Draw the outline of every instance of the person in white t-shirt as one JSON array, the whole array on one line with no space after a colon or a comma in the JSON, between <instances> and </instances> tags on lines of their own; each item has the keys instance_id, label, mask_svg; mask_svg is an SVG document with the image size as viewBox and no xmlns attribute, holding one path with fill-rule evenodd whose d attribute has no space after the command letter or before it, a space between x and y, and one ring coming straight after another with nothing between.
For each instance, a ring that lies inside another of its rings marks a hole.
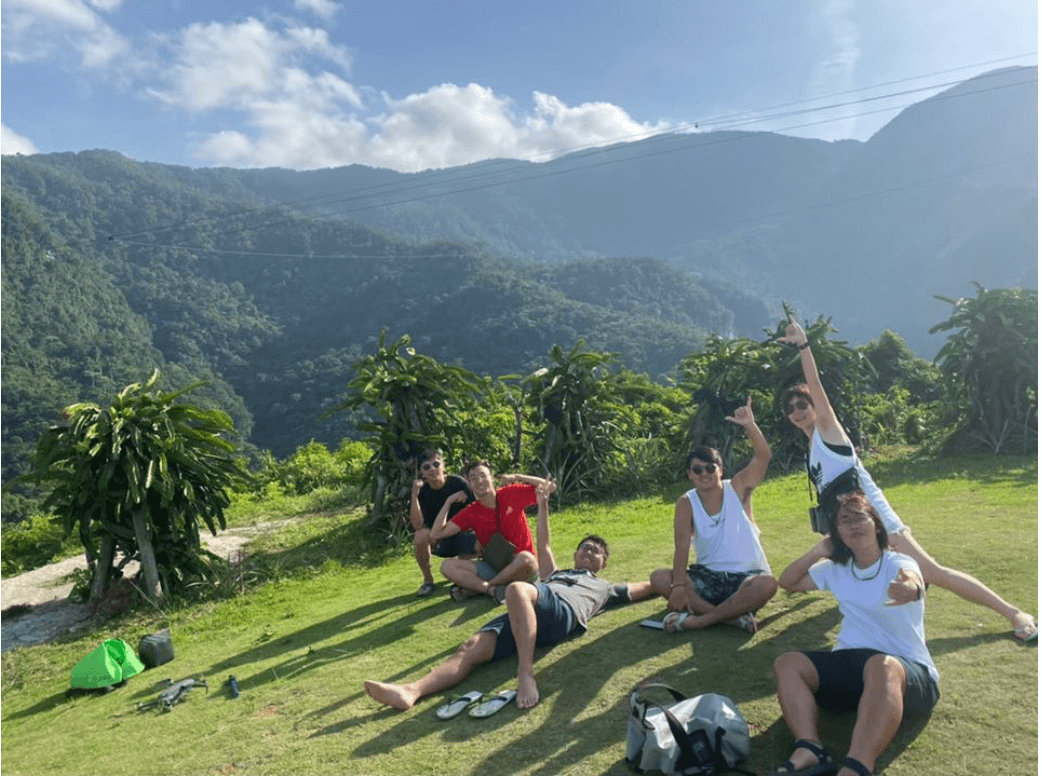
<instances>
[{"instance_id":1,"label":"person in white t-shirt","mask_svg":"<svg viewBox=\"0 0 1042 776\"><path fill-rule=\"evenodd\" d=\"M788 387L782 395L781 405L787 419L808 437L808 471L819 494L845 471L855 466L858 474L859 486L866 494L886 526L890 542L899 551L915 559L926 583L944 588L974 603L990 608L1010 621L1015 637L1024 642L1032 642L1038 639L1038 626L1033 616L1005 600L979 580L965 572L941 565L914 538L911 530L903 523L861 463L847 434L837 418L822 384L806 333L794 319L788 325L784 336L776 341L794 345L798 347L805 383Z\"/></svg>"},{"instance_id":2,"label":"person in white t-shirt","mask_svg":"<svg viewBox=\"0 0 1042 776\"><path fill-rule=\"evenodd\" d=\"M778 582L788 592L826 590L836 597L843 620L832 651L786 652L774 662L778 698L785 721L796 739L796 750L778 772L813 776L837 773L837 764L823 748L818 732L818 707L834 712L858 712L847 756L838 764L838 776L871 776L877 758L892 740L905 715L929 715L939 697L939 674L926 646L924 627L924 580L915 559L890 549L885 525L863 491L841 495L839 507L830 518L830 533L785 569Z\"/></svg>"}]
</instances>

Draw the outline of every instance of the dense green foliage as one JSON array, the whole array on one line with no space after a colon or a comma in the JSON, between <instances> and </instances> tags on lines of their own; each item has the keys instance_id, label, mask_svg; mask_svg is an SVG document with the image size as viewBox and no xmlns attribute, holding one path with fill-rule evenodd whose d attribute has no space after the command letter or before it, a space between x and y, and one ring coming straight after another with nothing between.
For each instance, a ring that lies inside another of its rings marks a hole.
<instances>
[{"instance_id":1,"label":"dense green foliage","mask_svg":"<svg viewBox=\"0 0 1042 776\"><path fill-rule=\"evenodd\" d=\"M703 250L692 243L673 264L657 259L561 255L558 262L503 258L475 242L417 241L338 218L316 219L264 201L249 184L265 175L139 164L107 151L6 158L3 168L3 480L26 472L35 441L68 403L101 401L138 376L160 368L167 392L205 381L195 396L201 407L227 412L263 480L289 493L316 487L341 487L328 450L347 439L365 439L370 501L392 527L401 511L415 445L443 444L454 467L471 457L488 457L498 469L551 470L562 480L562 499L632 493L672 479L684 449L697 440L722 448L729 467L740 465L748 446L725 415L747 396L775 451L774 466L786 471L802 462L803 442L776 411L777 392L799 376L799 361L792 349L773 343L783 324L769 331L768 302L746 290L739 255L753 243L766 250L772 234L754 229L720 255L716 273L702 274L693 258ZM1032 293L1008 289L1000 305L995 295L959 301L950 321L935 328L955 331L938 368L915 356L899 335L888 331L861 348L836 339L830 317L820 316L808 326L823 380L844 425L859 446L926 441L945 429L955 446L1025 449L1038 437ZM44 494L27 486L6 491L4 521L28 518ZM766 339L735 335L762 320Z\"/></svg>"},{"instance_id":2,"label":"dense green foliage","mask_svg":"<svg viewBox=\"0 0 1042 776\"><path fill-rule=\"evenodd\" d=\"M949 419L955 429L947 440L949 450L1029 451L1037 448L1038 395L1038 291L1022 289L985 289L977 284L977 296L957 300L945 299L952 307L950 319L934 327L933 331L954 331L937 355L938 365L947 377L945 396Z\"/></svg>"},{"instance_id":3,"label":"dense green foliage","mask_svg":"<svg viewBox=\"0 0 1042 776\"><path fill-rule=\"evenodd\" d=\"M108 151L6 158L3 167L3 236L4 480L24 471L34 440L67 402L108 396L136 376L159 367L170 390L204 379L198 400L231 414L240 436L282 457L313 438L329 446L356 432L357 414L325 412L343 401L352 366L385 327L393 340L406 334L435 359L489 375L531 371L554 344L571 347L583 337L592 349L617 351L626 365L656 376L666 374L682 356L698 348L708 330L726 332L735 316L690 279L659 260L611 259L552 266L531 260L504 261L481 246L440 241L421 244L340 219L318 220L265 204L244 186L241 171L199 170L137 163Z\"/></svg>"},{"instance_id":4,"label":"dense green foliage","mask_svg":"<svg viewBox=\"0 0 1042 776\"><path fill-rule=\"evenodd\" d=\"M160 377L157 370L147 382L128 385L105 407L90 403L72 404L62 413L67 422L44 431L38 442L33 472L26 476L52 486L43 508L54 508L67 534L77 530L93 573L92 598L105 591L116 551L126 560L140 558L150 597L160 584L165 596L184 591L193 578L206 571L198 536L201 524L213 532L225 526L224 510L229 502L228 492L241 478L234 456L235 446L225 438L233 427L230 417L218 410L205 410L180 400L191 387L166 395L155 390Z\"/></svg>"}]
</instances>

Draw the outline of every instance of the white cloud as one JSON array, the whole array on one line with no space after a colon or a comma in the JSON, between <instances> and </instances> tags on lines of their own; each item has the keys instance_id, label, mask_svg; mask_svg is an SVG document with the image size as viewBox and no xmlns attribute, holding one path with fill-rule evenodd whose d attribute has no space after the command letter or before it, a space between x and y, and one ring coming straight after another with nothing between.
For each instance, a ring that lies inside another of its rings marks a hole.
<instances>
[{"instance_id":1,"label":"white cloud","mask_svg":"<svg viewBox=\"0 0 1042 776\"><path fill-rule=\"evenodd\" d=\"M310 11L327 20L332 19L341 8L340 4L331 0L294 0L294 7L298 10Z\"/></svg>"},{"instance_id":2,"label":"white cloud","mask_svg":"<svg viewBox=\"0 0 1042 776\"><path fill-rule=\"evenodd\" d=\"M821 26L823 39L823 54L816 63L806 87L807 94L815 97L838 94L855 89L858 85L858 69L862 59L861 31L856 17L859 9L853 0L829 0L816 8L812 26ZM836 138L853 136L856 124L855 107L847 107L840 113L830 113L826 131L819 126L815 128L815 136L827 135Z\"/></svg>"},{"instance_id":3,"label":"white cloud","mask_svg":"<svg viewBox=\"0 0 1042 776\"><path fill-rule=\"evenodd\" d=\"M196 149L196 157L215 164L238 166L283 166L297 168L316 168L358 163L407 171L456 166L494 157L544 159L568 150L647 136L668 129L665 125L640 124L615 105L593 102L570 108L554 96L534 92L532 112L519 116L512 101L479 84L442 84L398 100L384 96L384 112L365 119L360 110L346 114L326 111L335 101L337 82L327 87L326 98L314 99L312 92L322 84L317 78L303 81L305 87L291 99L255 104L250 111L251 134L222 132L210 138Z\"/></svg>"},{"instance_id":4,"label":"white cloud","mask_svg":"<svg viewBox=\"0 0 1042 776\"><path fill-rule=\"evenodd\" d=\"M103 20L96 10L109 11L118 6L122 0L93 0L89 5L81 0L6 0L0 7L3 55L8 60L18 62L40 60L68 50L78 52L83 68L94 69L109 66L116 58L128 50L127 42Z\"/></svg>"},{"instance_id":5,"label":"white cloud","mask_svg":"<svg viewBox=\"0 0 1042 776\"><path fill-rule=\"evenodd\" d=\"M171 106L193 112L232 108L250 112L273 101L281 101L302 94L309 101L319 100L328 109L330 100L338 99L357 104L360 100L353 86L327 70L313 77L302 66L306 55L316 55L344 69L350 66L350 58L345 49L333 45L324 31L307 28L291 28L284 33L270 28L257 19L250 18L242 23L228 25L218 23L194 24L183 30L177 39L169 42L174 50L174 63L167 68L164 77L166 87L148 90L156 97Z\"/></svg>"},{"instance_id":6,"label":"white cloud","mask_svg":"<svg viewBox=\"0 0 1042 776\"><path fill-rule=\"evenodd\" d=\"M6 155L19 154L31 155L37 153L35 145L28 139L16 133L5 125L0 125L0 154Z\"/></svg>"},{"instance_id":7,"label":"white cloud","mask_svg":"<svg viewBox=\"0 0 1042 776\"><path fill-rule=\"evenodd\" d=\"M520 110L511 99L479 84L442 84L398 98L350 82L351 50L332 42L326 31L276 17L263 21L253 17L232 23L194 23L172 34L152 36L151 45L130 57L120 57L127 44L97 13L117 7L121 0L7 0L3 5L6 55L8 27L49 32L36 38L54 47L63 35L75 38L84 67L103 69L140 89L171 111L193 117L196 142L192 155L202 163L238 166L328 167L357 163L409 171L460 165L492 157L544 160L566 151L650 135L668 127L637 122L619 107L606 103L586 103L571 107L552 95L535 92L527 109ZM332 14L334 4L321 0L298 0L297 7ZM199 133L200 126L212 120L216 127ZM30 49L24 46L19 53L28 58Z\"/></svg>"}]
</instances>

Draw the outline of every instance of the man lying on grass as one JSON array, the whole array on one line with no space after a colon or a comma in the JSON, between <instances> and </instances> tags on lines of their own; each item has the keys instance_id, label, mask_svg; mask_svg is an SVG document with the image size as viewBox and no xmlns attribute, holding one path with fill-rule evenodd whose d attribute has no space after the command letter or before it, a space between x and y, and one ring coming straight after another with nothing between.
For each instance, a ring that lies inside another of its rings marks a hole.
<instances>
[{"instance_id":1,"label":"man lying on grass","mask_svg":"<svg viewBox=\"0 0 1042 776\"><path fill-rule=\"evenodd\" d=\"M533 665L535 648L551 646L584 632L590 618L614 606L654 596L650 582L615 584L595 577L607 565L609 550L604 538L593 535L583 538L574 554L574 569L558 571L552 551L548 515L548 499L557 485L551 480L537 487L537 547L540 583L513 582L506 588L507 613L492 620L461 645L453 656L418 680L402 685L371 681L364 682L365 691L380 703L405 711L423 697L443 691L460 683L479 665L517 653L518 660L518 688L516 703L519 708L532 708L539 702L539 695Z\"/></svg>"}]
</instances>

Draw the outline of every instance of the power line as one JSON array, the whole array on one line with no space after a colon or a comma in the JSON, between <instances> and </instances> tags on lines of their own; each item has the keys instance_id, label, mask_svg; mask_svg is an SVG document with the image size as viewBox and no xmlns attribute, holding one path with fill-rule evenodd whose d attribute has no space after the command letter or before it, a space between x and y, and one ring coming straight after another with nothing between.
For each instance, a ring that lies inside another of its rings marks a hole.
<instances>
[{"instance_id":1,"label":"power line","mask_svg":"<svg viewBox=\"0 0 1042 776\"><path fill-rule=\"evenodd\" d=\"M458 175L450 184L475 184L438 191L429 191L417 196L388 201L374 202L337 212L313 215L299 214L257 224L244 225L218 232L215 236L252 229L264 229L301 220L315 220L319 218L339 218L347 214L380 207L386 207L430 199L434 197L465 193L497 186L523 182L620 163L662 154L709 147L725 143L744 141L756 135L741 135L716 138L706 141L708 135L700 133L691 137L697 137L699 142L658 150L647 150L647 145L641 144L642 151L617 158L586 163L590 157L619 151L618 146L598 147L560 159L561 164L547 170L496 180L495 177L521 169L522 165L512 161L507 171L489 170L467 175ZM877 102L888 99L903 98L925 91L946 88L967 81L953 81L843 102L783 113L756 116L743 120L746 125ZM216 220L231 218L236 214L210 217L168 226L110 236L110 240L130 244L160 247L159 243L131 241L124 238L185 228ZM793 125L776 131L780 133L818 124L854 118L864 115L895 110L906 106L889 106L881 109ZM947 96L941 95L932 99L954 99L1030 83L1038 83L1036 78ZM430 189L431 175L423 183L402 185L384 192L390 195ZM352 196L326 202L326 206L363 200L368 197L361 192L390 187L390 183L359 190ZM673 132L651 138L654 143L678 138L678 133ZM324 199L332 194L299 201L306 202ZM256 209L241 214L256 215ZM726 119L734 124L740 119ZM564 167L560 165L570 163L576 166ZM450 172L456 172L460 168L453 168ZM209 249L192 247L203 251ZM179 247L174 244L165 247ZM852 92L865 91L861 89Z\"/></svg>"},{"instance_id":2,"label":"power line","mask_svg":"<svg viewBox=\"0 0 1042 776\"><path fill-rule=\"evenodd\" d=\"M557 152L556 159L586 151L603 152L618 144L639 140L652 140L667 138L684 132L703 128L739 124L760 123L777 118L796 114L763 115L766 112L886 87L966 70L975 69L1036 55L1037 51L976 63L817 97L783 103L742 114L733 114L679 124L665 134L651 137L645 132L617 137L608 144L591 144L562 149ZM308 207L351 201L382 190L389 193L417 188L414 184L395 181L356 189L352 197L322 202L330 197L340 197L341 191L295 200L278 202L275 206L286 208L304 205ZM257 212L255 208L234 213L186 220L170 225L120 234L111 238L136 236L202 224L243 215L252 215ZM493 168L489 169L490 162L481 163L485 168L478 177L487 177L497 173L496 167L519 169L525 164L530 164L546 154L538 154L528 159L516 160L499 160L491 163ZM469 180L475 177L464 173L467 166L424 172L424 187L444 177ZM919 88L919 92L944 88L963 81L951 81ZM821 106L811 110L828 110L836 106ZM884 99L890 95L884 95L873 99ZM976 77L989 77L995 73Z\"/></svg>"},{"instance_id":3,"label":"power line","mask_svg":"<svg viewBox=\"0 0 1042 776\"><path fill-rule=\"evenodd\" d=\"M713 229L750 223L828 208L920 187L998 166L1031 158L1033 154L1022 154L1016 156L951 172L946 174L898 186L861 193L844 198L802 207L762 214L741 219L709 225ZM200 253L212 253L264 257L320 259L361 259L372 260L393 258L397 261L413 259L460 258L466 253L462 250L439 254L420 254L409 256L381 254L365 255L344 253L328 254L265 252L215 248L122 240L126 244L154 248L168 248Z\"/></svg>"}]
</instances>

